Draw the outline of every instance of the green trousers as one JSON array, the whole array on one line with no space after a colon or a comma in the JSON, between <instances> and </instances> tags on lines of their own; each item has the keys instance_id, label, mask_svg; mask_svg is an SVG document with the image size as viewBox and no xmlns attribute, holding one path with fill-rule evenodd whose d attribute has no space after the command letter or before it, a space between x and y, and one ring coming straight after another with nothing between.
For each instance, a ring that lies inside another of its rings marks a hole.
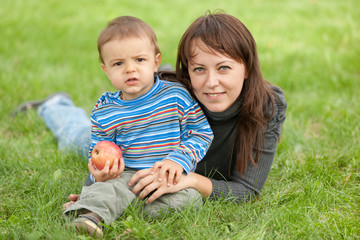
<instances>
[{"instance_id":1,"label":"green trousers","mask_svg":"<svg viewBox=\"0 0 360 240\"><path fill-rule=\"evenodd\" d=\"M122 174L120 178L114 179L104 182L97 182L89 186L83 186L79 200L75 203L67 208L64 212L65 215L74 215L70 213L80 213L85 211L89 211L97 214L104 220L105 224L109 224L114 221L123 214L124 210L137 199L137 195L131 192L131 189L128 185L129 180L136 172L136 170L125 170ZM145 204L141 207L141 211L148 216L155 217L161 213L170 209L175 210L181 210L188 206L199 207L202 203L202 199L199 192L192 188L188 188L175 193L164 194L153 202L149 204Z\"/></svg>"}]
</instances>

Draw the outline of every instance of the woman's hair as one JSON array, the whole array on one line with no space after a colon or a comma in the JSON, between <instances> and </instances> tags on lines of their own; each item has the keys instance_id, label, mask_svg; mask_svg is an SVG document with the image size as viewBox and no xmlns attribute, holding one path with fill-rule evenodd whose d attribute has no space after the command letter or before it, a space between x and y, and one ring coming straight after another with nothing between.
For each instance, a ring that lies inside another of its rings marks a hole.
<instances>
[{"instance_id":1,"label":"woman's hair","mask_svg":"<svg viewBox=\"0 0 360 240\"><path fill-rule=\"evenodd\" d=\"M236 159L235 168L242 174L247 167L249 162L256 164L259 158L260 148L262 146L265 127L270 121L269 107L273 110L274 101L272 91L269 84L262 76L259 63L255 41L252 35L243 23L233 16L220 12L214 14L209 13L196 19L185 32L179 43L176 67L177 78L188 88L191 93L195 96L192 90L188 67L194 56L195 43L200 40L211 50L231 58L245 65L246 72L248 77L244 81L242 90L240 96L237 100L242 102L241 112L238 115L237 128L237 132L234 143L231 160L236 155ZM269 98L273 107L268 105ZM256 150L255 157L253 151L254 146Z\"/></svg>"},{"instance_id":2,"label":"woman's hair","mask_svg":"<svg viewBox=\"0 0 360 240\"><path fill-rule=\"evenodd\" d=\"M123 16L116 18L109 22L107 26L100 34L98 38L97 45L100 60L103 64L102 52L102 48L104 44L115 39L121 40L122 39L132 37L141 37L145 36L149 38L149 39L153 45L155 50L155 54L161 53L160 52L157 42L157 39L154 31L148 24L141 20L135 17L129 16Z\"/></svg>"}]
</instances>

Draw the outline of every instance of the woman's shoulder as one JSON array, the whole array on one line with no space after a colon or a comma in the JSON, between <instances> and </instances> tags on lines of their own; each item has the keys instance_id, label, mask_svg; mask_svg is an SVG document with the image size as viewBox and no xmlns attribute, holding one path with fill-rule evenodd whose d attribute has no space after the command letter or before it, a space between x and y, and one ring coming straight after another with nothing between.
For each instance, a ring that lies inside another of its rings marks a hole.
<instances>
[{"instance_id":1,"label":"woman's shoulder","mask_svg":"<svg viewBox=\"0 0 360 240\"><path fill-rule=\"evenodd\" d=\"M269 126L268 131L272 131L277 129L282 126L285 120L286 116L286 114L287 104L284 92L280 87L271 85L271 87L270 85L272 97L272 102L269 97L268 104L268 113L270 117Z\"/></svg>"},{"instance_id":2,"label":"woman's shoulder","mask_svg":"<svg viewBox=\"0 0 360 240\"><path fill-rule=\"evenodd\" d=\"M272 91L273 102L274 106L274 114L277 115L281 115L285 114L287 106L287 103L284 92L281 88L277 86L271 85L270 87ZM268 104L272 105L270 100ZM272 110L272 106L270 106L271 111Z\"/></svg>"}]
</instances>

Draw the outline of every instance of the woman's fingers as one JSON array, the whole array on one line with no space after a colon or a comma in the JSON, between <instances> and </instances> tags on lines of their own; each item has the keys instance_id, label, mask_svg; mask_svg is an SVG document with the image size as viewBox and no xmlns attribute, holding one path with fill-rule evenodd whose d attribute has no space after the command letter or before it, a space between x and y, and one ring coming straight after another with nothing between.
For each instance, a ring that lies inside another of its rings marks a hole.
<instances>
[{"instance_id":1,"label":"woman's fingers","mask_svg":"<svg viewBox=\"0 0 360 240\"><path fill-rule=\"evenodd\" d=\"M136 182L145 177L151 174L151 169L143 169L138 171L131 177L129 181L129 185L130 187L134 185Z\"/></svg>"},{"instance_id":2,"label":"woman's fingers","mask_svg":"<svg viewBox=\"0 0 360 240\"><path fill-rule=\"evenodd\" d=\"M165 193L166 188L162 187L158 189L149 196L150 197L146 200L146 204L150 204L151 203L157 199Z\"/></svg>"},{"instance_id":3,"label":"woman's fingers","mask_svg":"<svg viewBox=\"0 0 360 240\"><path fill-rule=\"evenodd\" d=\"M150 184L153 183L156 178L157 177L153 175L149 175L143 178L133 187L132 192L135 194L139 193L139 192L145 188Z\"/></svg>"}]
</instances>

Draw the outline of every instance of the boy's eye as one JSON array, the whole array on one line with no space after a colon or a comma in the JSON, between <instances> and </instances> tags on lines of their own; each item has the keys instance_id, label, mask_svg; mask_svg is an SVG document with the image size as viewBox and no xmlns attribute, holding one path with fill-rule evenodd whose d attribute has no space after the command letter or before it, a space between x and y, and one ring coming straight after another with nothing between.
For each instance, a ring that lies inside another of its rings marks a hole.
<instances>
[{"instance_id":1,"label":"boy's eye","mask_svg":"<svg viewBox=\"0 0 360 240\"><path fill-rule=\"evenodd\" d=\"M119 66L123 64L122 62L117 62L113 65L115 66Z\"/></svg>"},{"instance_id":2,"label":"boy's eye","mask_svg":"<svg viewBox=\"0 0 360 240\"><path fill-rule=\"evenodd\" d=\"M142 62L146 60L143 58L138 58L137 60L138 62Z\"/></svg>"}]
</instances>

